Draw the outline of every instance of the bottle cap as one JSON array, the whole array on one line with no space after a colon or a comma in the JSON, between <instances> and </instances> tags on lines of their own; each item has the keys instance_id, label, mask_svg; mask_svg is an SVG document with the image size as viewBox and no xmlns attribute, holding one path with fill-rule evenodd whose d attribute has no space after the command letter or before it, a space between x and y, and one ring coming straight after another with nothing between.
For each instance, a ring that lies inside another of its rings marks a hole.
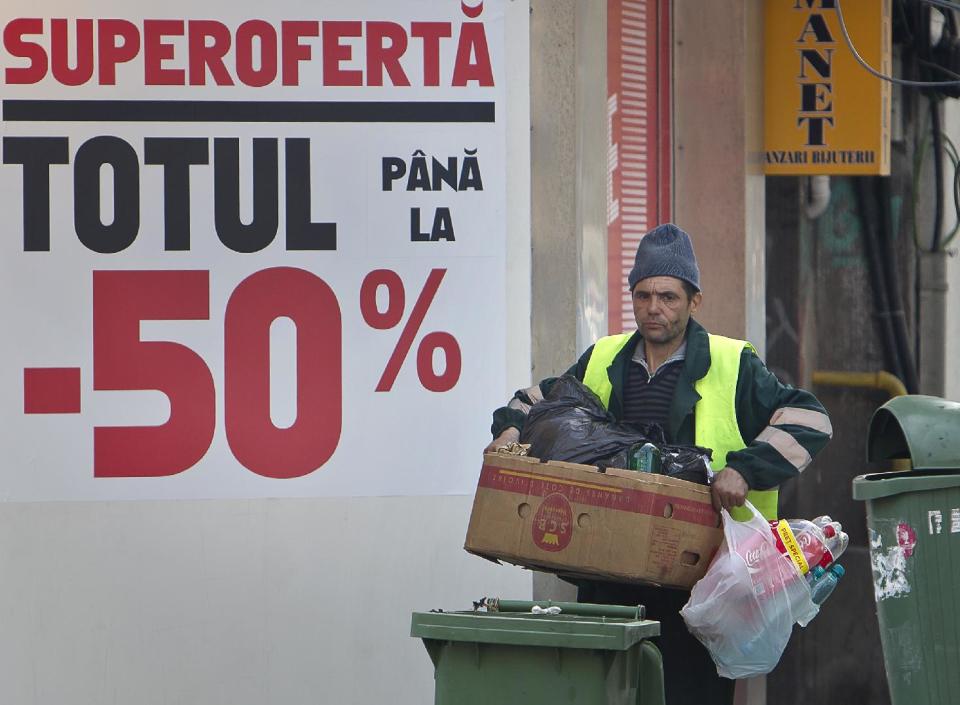
<instances>
[{"instance_id":1,"label":"bottle cap","mask_svg":"<svg viewBox=\"0 0 960 705\"><path fill-rule=\"evenodd\" d=\"M827 524L822 530L825 537L830 539L836 535L836 530L831 524Z\"/></svg>"},{"instance_id":2,"label":"bottle cap","mask_svg":"<svg viewBox=\"0 0 960 705\"><path fill-rule=\"evenodd\" d=\"M845 570L841 564L836 564L831 567L831 571L836 575L838 579L842 577L845 573Z\"/></svg>"},{"instance_id":3,"label":"bottle cap","mask_svg":"<svg viewBox=\"0 0 960 705\"><path fill-rule=\"evenodd\" d=\"M812 572L813 578L815 580L819 579L825 572L825 569L819 565L814 568Z\"/></svg>"}]
</instances>

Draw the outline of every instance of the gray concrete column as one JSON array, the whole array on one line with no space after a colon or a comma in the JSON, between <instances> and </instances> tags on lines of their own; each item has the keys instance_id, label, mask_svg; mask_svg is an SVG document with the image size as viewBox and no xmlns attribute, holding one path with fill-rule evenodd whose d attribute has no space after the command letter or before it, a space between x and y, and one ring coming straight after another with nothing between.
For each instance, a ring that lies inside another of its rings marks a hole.
<instances>
[{"instance_id":1,"label":"gray concrete column","mask_svg":"<svg viewBox=\"0 0 960 705\"><path fill-rule=\"evenodd\" d=\"M765 340L764 271L764 177L762 173L763 111L763 4L761 0L674 0L674 129L675 221L692 235L702 271L704 305L699 318L709 329L733 337L748 337L761 351Z\"/></svg>"},{"instance_id":2,"label":"gray concrete column","mask_svg":"<svg viewBox=\"0 0 960 705\"><path fill-rule=\"evenodd\" d=\"M606 3L568 0L531 0L531 32L532 286L532 378L536 380L563 372L591 342L606 332L606 170L607 166ZM547 574L534 573L534 597L574 600L575 588Z\"/></svg>"},{"instance_id":3,"label":"gray concrete column","mask_svg":"<svg viewBox=\"0 0 960 705\"><path fill-rule=\"evenodd\" d=\"M538 380L564 370L576 357L576 320L579 271L576 254L578 250L576 218L576 34L576 0L532 0L530 28L531 74L531 126L532 354L532 378Z\"/></svg>"}]
</instances>

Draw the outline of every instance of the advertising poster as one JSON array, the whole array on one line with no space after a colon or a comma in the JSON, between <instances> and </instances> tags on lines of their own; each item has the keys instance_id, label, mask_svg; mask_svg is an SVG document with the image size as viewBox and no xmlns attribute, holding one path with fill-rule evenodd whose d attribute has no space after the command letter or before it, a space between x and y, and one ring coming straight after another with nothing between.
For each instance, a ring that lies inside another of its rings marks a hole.
<instances>
[{"instance_id":1,"label":"advertising poster","mask_svg":"<svg viewBox=\"0 0 960 705\"><path fill-rule=\"evenodd\" d=\"M305 2L153 2L17 0L4 3L2 61L2 303L3 336L0 372L3 447L0 498L13 501L421 495L472 493L492 409L504 402L505 220L504 0L385 0Z\"/></svg>"}]
</instances>

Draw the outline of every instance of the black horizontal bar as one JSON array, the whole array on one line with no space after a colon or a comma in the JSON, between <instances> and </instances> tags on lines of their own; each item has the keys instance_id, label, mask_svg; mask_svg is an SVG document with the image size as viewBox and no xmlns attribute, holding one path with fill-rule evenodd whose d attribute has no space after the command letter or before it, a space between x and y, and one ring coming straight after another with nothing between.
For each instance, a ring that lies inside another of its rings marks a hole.
<instances>
[{"instance_id":1,"label":"black horizontal bar","mask_svg":"<svg viewBox=\"0 0 960 705\"><path fill-rule=\"evenodd\" d=\"M495 121L495 104L491 102L431 102L405 101L383 102L229 101L149 101L127 100L31 100L7 99L2 101L4 121L29 122L45 121L60 122L212 122L235 123L257 122L272 123L490 123Z\"/></svg>"}]
</instances>

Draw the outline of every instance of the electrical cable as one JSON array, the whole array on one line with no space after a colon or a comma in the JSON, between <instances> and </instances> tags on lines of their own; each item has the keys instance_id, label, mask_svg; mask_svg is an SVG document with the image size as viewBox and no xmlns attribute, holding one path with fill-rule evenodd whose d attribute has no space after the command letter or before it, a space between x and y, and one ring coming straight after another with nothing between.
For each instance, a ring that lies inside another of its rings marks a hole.
<instances>
[{"instance_id":1,"label":"electrical cable","mask_svg":"<svg viewBox=\"0 0 960 705\"><path fill-rule=\"evenodd\" d=\"M853 177L856 206L861 226L861 232L867 264L867 268L874 307L874 314L884 358L885 369L902 381L906 378L900 361L888 297L888 290L885 284L879 244L874 232L874 219L868 192L868 177Z\"/></svg>"},{"instance_id":2,"label":"electrical cable","mask_svg":"<svg viewBox=\"0 0 960 705\"><path fill-rule=\"evenodd\" d=\"M945 152L950 159L954 172L952 179L952 194L956 221L952 229L944 236L940 246L941 250L946 247L960 234L960 151L947 134L942 132L941 136ZM919 184L923 168L930 145L929 135L924 134L923 140L914 150L915 154L912 173L912 187L910 193L910 203L913 216L911 222L914 245L918 251L926 251L920 240L919 232L917 228L917 199L919 191Z\"/></svg>"},{"instance_id":3,"label":"electrical cable","mask_svg":"<svg viewBox=\"0 0 960 705\"><path fill-rule=\"evenodd\" d=\"M942 136L946 154L950 158L954 171L954 175L952 181L952 193L956 217L955 224L948 234L944 236L941 246L943 250L950 244L960 230L960 156L955 145L945 132Z\"/></svg>"},{"instance_id":4,"label":"electrical cable","mask_svg":"<svg viewBox=\"0 0 960 705\"><path fill-rule=\"evenodd\" d=\"M931 243L931 252L939 252L941 247L943 220L943 146L939 99L934 95L930 95L930 110L932 125L932 138L933 144L935 205L933 223L933 231Z\"/></svg>"},{"instance_id":5,"label":"electrical cable","mask_svg":"<svg viewBox=\"0 0 960 705\"><path fill-rule=\"evenodd\" d=\"M921 143L915 146L914 151L915 154L912 174L911 203L912 218L911 220L914 245L918 252L924 249L921 243L918 229L917 228L917 205L919 189L919 184L922 167L926 157L926 153L929 146L929 140L925 133ZM920 130L916 131L919 135Z\"/></svg>"},{"instance_id":6,"label":"electrical cable","mask_svg":"<svg viewBox=\"0 0 960 705\"><path fill-rule=\"evenodd\" d=\"M898 362L904 374L902 380L909 393L916 394L919 388L917 370L910 348L905 314L898 273L895 264L898 260L895 249L892 218L889 210L892 199L890 178L874 177L874 181L878 218L878 246L883 269L884 284L887 290L888 315L890 316Z\"/></svg>"},{"instance_id":7,"label":"electrical cable","mask_svg":"<svg viewBox=\"0 0 960 705\"><path fill-rule=\"evenodd\" d=\"M923 58L930 59L939 66L949 69L949 74L955 75L960 72L960 33L958 29L957 14L953 11L941 11L944 21L940 36L936 44L929 46L929 55ZM945 97L960 98L960 86L943 88L938 91Z\"/></svg>"},{"instance_id":8,"label":"electrical cable","mask_svg":"<svg viewBox=\"0 0 960 705\"><path fill-rule=\"evenodd\" d=\"M960 3L949 0L919 0L925 3L931 5L951 10L955 10L960 11Z\"/></svg>"},{"instance_id":9,"label":"electrical cable","mask_svg":"<svg viewBox=\"0 0 960 705\"><path fill-rule=\"evenodd\" d=\"M945 247L951 243L960 229L960 160L958 160L955 170L953 191L955 207L957 214L957 224L952 231L944 240L942 246Z\"/></svg>"},{"instance_id":10,"label":"electrical cable","mask_svg":"<svg viewBox=\"0 0 960 705\"><path fill-rule=\"evenodd\" d=\"M930 88L952 86L960 86L960 79L948 81L913 81L886 75L878 71L868 64L857 51L849 35L842 13L841 0L835 0L835 7L842 35L855 60L866 70L877 78L896 84L921 88ZM928 3L934 0L923 0ZM960 9L959 4L956 9Z\"/></svg>"},{"instance_id":11,"label":"electrical cable","mask_svg":"<svg viewBox=\"0 0 960 705\"><path fill-rule=\"evenodd\" d=\"M896 7L900 15L901 26L903 31L907 36L907 46L912 46L914 43L914 38L913 34L910 30L910 22L908 18L904 4L905 0L898 0L896 3Z\"/></svg>"},{"instance_id":12,"label":"electrical cable","mask_svg":"<svg viewBox=\"0 0 960 705\"><path fill-rule=\"evenodd\" d=\"M954 169L954 175L951 188L954 204L956 219L955 225L944 238L941 247L946 248L954 239L960 231L960 153L948 134L942 133L943 143L950 158ZM952 38L956 42L959 34L957 20L955 12L945 13L946 24L945 29L947 36Z\"/></svg>"},{"instance_id":13,"label":"electrical cable","mask_svg":"<svg viewBox=\"0 0 960 705\"><path fill-rule=\"evenodd\" d=\"M960 74L950 70L934 62L918 59L918 63L925 66L930 69L939 71L943 73L954 77L958 79L957 83L960 84Z\"/></svg>"}]
</instances>

